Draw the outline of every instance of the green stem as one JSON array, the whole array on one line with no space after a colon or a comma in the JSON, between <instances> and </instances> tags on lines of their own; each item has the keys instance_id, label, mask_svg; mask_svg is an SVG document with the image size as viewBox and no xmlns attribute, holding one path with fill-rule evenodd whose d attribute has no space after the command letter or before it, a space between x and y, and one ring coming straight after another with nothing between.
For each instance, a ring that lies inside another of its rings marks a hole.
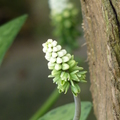
<instances>
[{"instance_id":1,"label":"green stem","mask_svg":"<svg viewBox=\"0 0 120 120\"><path fill-rule=\"evenodd\" d=\"M78 94L76 98L76 96L74 96L75 108L75 112L74 119L72 120L80 120L81 110L81 105L80 94Z\"/></svg>"},{"instance_id":2,"label":"green stem","mask_svg":"<svg viewBox=\"0 0 120 120\"><path fill-rule=\"evenodd\" d=\"M51 107L53 105L60 95L60 92L59 94L57 89L55 89L48 99L42 106L30 119L31 120L36 120L46 113Z\"/></svg>"}]
</instances>

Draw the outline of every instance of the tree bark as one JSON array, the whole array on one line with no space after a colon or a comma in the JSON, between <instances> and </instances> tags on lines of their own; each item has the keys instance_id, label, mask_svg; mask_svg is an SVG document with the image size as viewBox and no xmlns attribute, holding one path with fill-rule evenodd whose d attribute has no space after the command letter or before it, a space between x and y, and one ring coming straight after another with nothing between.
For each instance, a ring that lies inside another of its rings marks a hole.
<instances>
[{"instance_id":1,"label":"tree bark","mask_svg":"<svg viewBox=\"0 0 120 120\"><path fill-rule=\"evenodd\" d=\"M120 120L120 0L81 0L82 9L83 17L83 25L85 36L87 43L88 51L87 49L88 54L89 66L91 83L91 87L90 89L92 93L93 102L94 108L94 112L96 116L97 120Z\"/></svg>"}]
</instances>

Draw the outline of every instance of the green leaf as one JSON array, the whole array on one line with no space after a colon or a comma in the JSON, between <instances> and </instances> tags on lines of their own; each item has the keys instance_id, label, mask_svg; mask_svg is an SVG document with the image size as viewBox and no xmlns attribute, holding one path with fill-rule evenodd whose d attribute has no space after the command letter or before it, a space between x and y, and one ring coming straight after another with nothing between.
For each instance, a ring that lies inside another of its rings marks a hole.
<instances>
[{"instance_id":1,"label":"green leaf","mask_svg":"<svg viewBox=\"0 0 120 120\"><path fill-rule=\"evenodd\" d=\"M74 114L74 110L75 108L74 103L70 103L70 104L65 105L52 110L46 114L42 117L37 120L73 120ZM91 110L92 106L93 105L89 102L81 102L81 116L80 120L86 120Z\"/></svg>"},{"instance_id":2,"label":"green leaf","mask_svg":"<svg viewBox=\"0 0 120 120\"><path fill-rule=\"evenodd\" d=\"M5 54L13 42L13 41L20 30L25 21L27 17L27 15L23 15L23 16L17 18L1 26L0 27L0 65L1 65L3 58Z\"/></svg>"}]
</instances>

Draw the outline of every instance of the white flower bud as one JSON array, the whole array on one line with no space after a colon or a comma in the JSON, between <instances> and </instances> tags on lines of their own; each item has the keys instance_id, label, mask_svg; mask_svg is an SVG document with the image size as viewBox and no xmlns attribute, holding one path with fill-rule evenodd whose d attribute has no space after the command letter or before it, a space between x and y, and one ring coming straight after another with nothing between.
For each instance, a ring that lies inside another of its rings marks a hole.
<instances>
[{"instance_id":1,"label":"white flower bud","mask_svg":"<svg viewBox=\"0 0 120 120\"><path fill-rule=\"evenodd\" d=\"M48 69L53 70L55 68L52 66L48 66Z\"/></svg>"},{"instance_id":2,"label":"white flower bud","mask_svg":"<svg viewBox=\"0 0 120 120\"><path fill-rule=\"evenodd\" d=\"M55 66L55 63L48 62L48 66Z\"/></svg>"},{"instance_id":3,"label":"white flower bud","mask_svg":"<svg viewBox=\"0 0 120 120\"><path fill-rule=\"evenodd\" d=\"M45 57L49 62L51 58L51 57L45 56Z\"/></svg>"},{"instance_id":4,"label":"white flower bud","mask_svg":"<svg viewBox=\"0 0 120 120\"><path fill-rule=\"evenodd\" d=\"M62 68L60 64L56 64L55 66L55 70L60 70Z\"/></svg>"},{"instance_id":5,"label":"white flower bud","mask_svg":"<svg viewBox=\"0 0 120 120\"><path fill-rule=\"evenodd\" d=\"M57 59L57 63L60 63L58 64L62 63L62 59L58 57Z\"/></svg>"},{"instance_id":6,"label":"white flower bud","mask_svg":"<svg viewBox=\"0 0 120 120\"><path fill-rule=\"evenodd\" d=\"M60 57L64 56L64 54L61 50L59 53L58 51L58 56Z\"/></svg>"},{"instance_id":7,"label":"white flower bud","mask_svg":"<svg viewBox=\"0 0 120 120\"><path fill-rule=\"evenodd\" d=\"M60 50L61 50L62 47L59 45L58 45L52 49L54 50L52 51L56 52Z\"/></svg>"},{"instance_id":8,"label":"white flower bud","mask_svg":"<svg viewBox=\"0 0 120 120\"><path fill-rule=\"evenodd\" d=\"M49 5L52 10L56 11L57 15L59 13L61 13L67 8L68 0L49 0ZM59 8L59 9L58 10L58 8Z\"/></svg>"},{"instance_id":9,"label":"white flower bud","mask_svg":"<svg viewBox=\"0 0 120 120\"><path fill-rule=\"evenodd\" d=\"M55 63L56 62L56 58L51 58L50 61L51 63Z\"/></svg>"},{"instance_id":10,"label":"white flower bud","mask_svg":"<svg viewBox=\"0 0 120 120\"><path fill-rule=\"evenodd\" d=\"M46 45L46 43L43 43L42 46L45 47Z\"/></svg>"},{"instance_id":11,"label":"white flower bud","mask_svg":"<svg viewBox=\"0 0 120 120\"><path fill-rule=\"evenodd\" d=\"M63 58L62 56L62 61L65 62L69 61L69 57L65 56Z\"/></svg>"},{"instance_id":12,"label":"white flower bud","mask_svg":"<svg viewBox=\"0 0 120 120\"><path fill-rule=\"evenodd\" d=\"M61 57L62 57L68 52L65 50L60 50L62 51L58 52L58 56Z\"/></svg>"},{"instance_id":13,"label":"white flower bud","mask_svg":"<svg viewBox=\"0 0 120 120\"><path fill-rule=\"evenodd\" d=\"M57 47L53 47L53 51L56 52L57 51Z\"/></svg>"},{"instance_id":14,"label":"white flower bud","mask_svg":"<svg viewBox=\"0 0 120 120\"><path fill-rule=\"evenodd\" d=\"M44 47L43 50L44 54L45 53L47 52L47 48Z\"/></svg>"},{"instance_id":15,"label":"white flower bud","mask_svg":"<svg viewBox=\"0 0 120 120\"><path fill-rule=\"evenodd\" d=\"M64 54L64 56L67 52L64 48L62 51Z\"/></svg>"},{"instance_id":16,"label":"white flower bud","mask_svg":"<svg viewBox=\"0 0 120 120\"><path fill-rule=\"evenodd\" d=\"M57 44L57 41L53 41L52 44L54 48Z\"/></svg>"},{"instance_id":17,"label":"white flower bud","mask_svg":"<svg viewBox=\"0 0 120 120\"><path fill-rule=\"evenodd\" d=\"M52 52L53 51L52 48L48 48L48 52Z\"/></svg>"},{"instance_id":18,"label":"white flower bud","mask_svg":"<svg viewBox=\"0 0 120 120\"><path fill-rule=\"evenodd\" d=\"M62 70L66 70L69 69L69 65L65 63L63 63L62 66Z\"/></svg>"},{"instance_id":19,"label":"white flower bud","mask_svg":"<svg viewBox=\"0 0 120 120\"><path fill-rule=\"evenodd\" d=\"M53 56L52 55L50 52L46 52L46 56L49 57Z\"/></svg>"},{"instance_id":20,"label":"white flower bud","mask_svg":"<svg viewBox=\"0 0 120 120\"><path fill-rule=\"evenodd\" d=\"M57 51L61 50L62 46L61 48L61 45L57 45Z\"/></svg>"},{"instance_id":21,"label":"white flower bud","mask_svg":"<svg viewBox=\"0 0 120 120\"><path fill-rule=\"evenodd\" d=\"M51 48L52 46L52 44L49 44L48 47Z\"/></svg>"},{"instance_id":22,"label":"white flower bud","mask_svg":"<svg viewBox=\"0 0 120 120\"><path fill-rule=\"evenodd\" d=\"M57 57L57 53L54 53L53 51L52 56L53 57Z\"/></svg>"},{"instance_id":23,"label":"white flower bud","mask_svg":"<svg viewBox=\"0 0 120 120\"><path fill-rule=\"evenodd\" d=\"M71 59L71 55L70 54L66 54L66 56L70 59Z\"/></svg>"},{"instance_id":24,"label":"white flower bud","mask_svg":"<svg viewBox=\"0 0 120 120\"><path fill-rule=\"evenodd\" d=\"M48 39L48 41L46 42L52 43L54 41L52 39Z\"/></svg>"}]
</instances>

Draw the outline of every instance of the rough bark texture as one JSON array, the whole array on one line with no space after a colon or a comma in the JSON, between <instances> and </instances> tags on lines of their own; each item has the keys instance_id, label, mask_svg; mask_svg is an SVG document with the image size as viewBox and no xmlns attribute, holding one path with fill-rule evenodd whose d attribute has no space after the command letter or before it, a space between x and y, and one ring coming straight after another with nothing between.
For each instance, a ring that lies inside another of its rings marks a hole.
<instances>
[{"instance_id":1,"label":"rough bark texture","mask_svg":"<svg viewBox=\"0 0 120 120\"><path fill-rule=\"evenodd\" d=\"M83 15L83 26L85 34L86 41L87 41L89 65L91 84L91 90L93 99L94 111L97 118L97 120L120 120L120 0L81 0L82 9Z\"/></svg>"}]
</instances>

